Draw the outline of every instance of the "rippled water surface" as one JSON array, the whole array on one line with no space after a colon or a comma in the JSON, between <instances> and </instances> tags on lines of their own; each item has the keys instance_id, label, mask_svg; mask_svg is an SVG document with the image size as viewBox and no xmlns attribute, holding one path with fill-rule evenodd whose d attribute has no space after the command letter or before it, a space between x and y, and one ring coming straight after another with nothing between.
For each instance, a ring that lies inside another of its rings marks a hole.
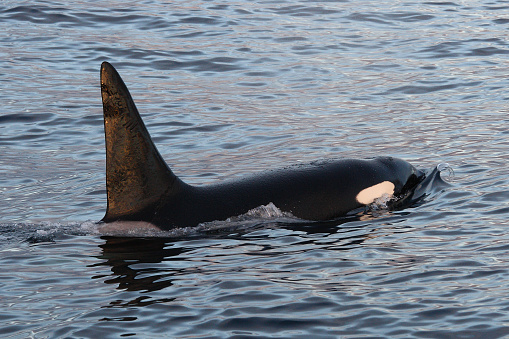
<instances>
[{"instance_id":1,"label":"rippled water surface","mask_svg":"<svg viewBox=\"0 0 509 339\"><path fill-rule=\"evenodd\" d=\"M509 239L507 229L509 214L508 141L509 1L406 2L402 1L140 1L5 1L0 2L0 230L0 337L5 338L99 338L140 337L192 338L253 337L320 338L340 337L495 338L509 336ZM269 215L213 223L194 229L179 229L172 232L101 233L95 224L105 213L105 156L99 69L102 60L111 62L123 76L160 151L176 174L191 184L205 184L266 169L325 158L389 155L405 159L421 169L429 171L440 163L448 163L455 175L443 175L448 184L434 185L423 203L398 211L379 213L322 224L291 224L284 217Z\"/></svg>"}]
</instances>

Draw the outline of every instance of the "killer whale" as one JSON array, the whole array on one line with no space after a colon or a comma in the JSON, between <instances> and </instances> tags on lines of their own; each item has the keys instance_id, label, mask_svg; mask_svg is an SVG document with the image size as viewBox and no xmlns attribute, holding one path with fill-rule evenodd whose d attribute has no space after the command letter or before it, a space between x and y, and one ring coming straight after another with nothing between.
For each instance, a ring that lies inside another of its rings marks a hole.
<instances>
[{"instance_id":1,"label":"killer whale","mask_svg":"<svg viewBox=\"0 0 509 339\"><path fill-rule=\"evenodd\" d=\"M106 177L107 209L102 221L106 223L121 221L140 221L150 223L165 231L177 227L188 227L211 221L222 220L245 213L254 208L272 203L282 211L302 219L314 221L332 220L371 203L385 194L399 200L408 198L425 175L406 161L390 157L380 157L366 160L348 159L316 161L305 165L296 165L210 185L192 186L179 179L168 166L156 148L141 118L127 87L114 67L107 62L103 62L101 68L101 82L106 148Z\"/></svg>"}]
</instances>

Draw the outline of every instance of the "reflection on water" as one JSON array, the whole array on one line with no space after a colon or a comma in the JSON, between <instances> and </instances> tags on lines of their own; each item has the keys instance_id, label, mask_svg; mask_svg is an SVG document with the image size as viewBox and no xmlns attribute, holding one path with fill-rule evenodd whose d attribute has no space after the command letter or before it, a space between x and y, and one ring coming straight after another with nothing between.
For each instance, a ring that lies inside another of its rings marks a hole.
<instances>
[{"instance_id":1,"label":"reflection on water","mask_svg":"<svg viewBox=\"0 0 509 339\"><path fill-rule=\"evenodd\" d=\"M127 238L106 236L102 238L105 242L99 246L103 253L97 257L100 261L90 267L108 266L111 270L111 275L100 275L92 278L102 280L107 284L114 284L119 289L131 292L136 291L147 295L143 297L136 294L133 300L117 300L111 303L110 307L146 306L155 303L168 303L179 299L179 297L154 299L149 292L159 291L174 286L178 287L193 276L211 274L219 276L243 269L234 262L248 263L257 257L263 258L285 253L293 256L303 253L312 248L316 250L325 247L331 250L346 250L358 247L375 230L365 231L362 226L341 229L336 222L334 227L332 222L327 223L321 222L313 226L304 224L298 226L294 224L268 223L258 226L259 231L254 231L252 227L246 229L239 226L230 230L229 234L224 231L208 231L192 237L179 238ZM291 242L298 242L301 248L293 253L287 252L290 248L276 240L270 244L256 244L257 240L263 243L267 240L267 228L272 229L286 229L294 231L299 228L308 235L338 235L334 241L326 241L322 238L317 244L312 238L306 240L295 238ZM172 296L171 290L163 293ZM257 232L264 235L256 236Z\"/></svg>"},{"instance_id":2,"label":"reflection on water","mask_svg":"<svg viewBox=\"0 0 509 339\"><path fill-rule=\"evenodd\" d=\"M0 249L2 302L0 336L8 338L35 337L288 337L294 338L367 337L503 337L509 335L507 311L508 247L507 96L507 3L496 0L490 3L456 2L287 1L214 3L198 0L171 3L109 1L101 6L88 0L68 4L37 1L25 2L7 0L0 3L0 83L0 197ZM100 62L107 60L116 66L122 74L161 153L177 175L190 184L204 184L267 169L324 158L388 156L403 158L424 171L446 161L455 172L443 187L438 180L422 187L425 199L391 212L381 210L326 223L295 223L283 218L233 220L169 234L148 233L128 238L101 235L95 223L105 212L104 137L99 81Z\"/></svg>"},{"instance_id":3,"label":"reflection on water","mask_svg":"<svg viewBox=\"0 0 509 339\"><path fill-rule=\"evenodd\" d=\"M184 252L182 248L165 248L167 239L161 238L150 238L146 239L138 238L129 238L105 237L106 243L100 246L103 252L100 258L106 261L99 264L95 264L92 266L104 265L111 266L112 277L108 277L103 281L108 284L118 285L118 289L129 291L138 291L147 292L158 291L172 286L172 276L176 275L176 272L166 272L155 269L153 264L157 264L163 261L169 261L173 257L177 257ZM157 303L162 303L171 302L176 298L164 298L155 300L148 296L138 296L134 300L124 301L118 300L112 301L108 307L124 307L145 306ZM102 276L98 276L94 278L105 278Z\"/></svg>"}]
</instances>

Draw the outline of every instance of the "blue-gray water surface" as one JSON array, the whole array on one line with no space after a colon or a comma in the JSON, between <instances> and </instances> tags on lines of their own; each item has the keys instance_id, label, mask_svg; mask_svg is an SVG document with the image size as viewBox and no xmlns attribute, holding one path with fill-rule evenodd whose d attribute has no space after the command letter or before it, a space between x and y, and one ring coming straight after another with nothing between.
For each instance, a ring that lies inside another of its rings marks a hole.
<instances>
[{"instance_id":1,"label":"blue-gray water surface","mask_svg":"<svg viewBox=\"0 0 509 339\"><path fill-rule=\"evenodd\" d=\"M0 337L5 338L243 338L252 337L293 338L499 338L509 336L509 234L508 118L509 78L509 1L288 1L282 0L260 1L19 1L5 0L0 3ZM431 186L424 201L399 211L381 210L356 218L321 224L292 223L275 211L169 232L120 231L116 234L102 234L97 225L106 207L104 134L98 70L102 61L110 61L123 77L161 153L176 174L191 184L205 184L264 170L323 158L397 156L426 171L446 162L450 168L442 173L445 183Z\"/></svg>"}]
</instances>

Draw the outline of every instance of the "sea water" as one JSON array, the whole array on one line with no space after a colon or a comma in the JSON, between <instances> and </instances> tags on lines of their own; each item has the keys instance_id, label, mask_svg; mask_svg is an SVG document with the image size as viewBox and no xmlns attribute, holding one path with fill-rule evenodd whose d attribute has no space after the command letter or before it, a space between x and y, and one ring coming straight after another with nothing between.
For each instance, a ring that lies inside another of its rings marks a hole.
<instances>
[{"instance_id":1,"label":"sea water","mask_svg":"<svg viewBox=\"0 0 509 339\"><path fill-rule=\"evenodd\" d=\"M505 1L235 1L3 1L0 5L0 334L1 338L154 338L222 338L226 337L321 338L342 337L497 338L509 335L509 246L508 105L509 3ZM158 149L175 173L188 183L199 185L269 169L326 158L397 156L428 172L441 163L449 164L442 184L429 186L425 200L399 211L382 210L323 224L296 222L270 206L251 215L163 233L151 230L103 233L96 224L104 215L106 203L104 135L98 70L103 60L114 64L126 82Z\"/></svg>"}]
</instances>

